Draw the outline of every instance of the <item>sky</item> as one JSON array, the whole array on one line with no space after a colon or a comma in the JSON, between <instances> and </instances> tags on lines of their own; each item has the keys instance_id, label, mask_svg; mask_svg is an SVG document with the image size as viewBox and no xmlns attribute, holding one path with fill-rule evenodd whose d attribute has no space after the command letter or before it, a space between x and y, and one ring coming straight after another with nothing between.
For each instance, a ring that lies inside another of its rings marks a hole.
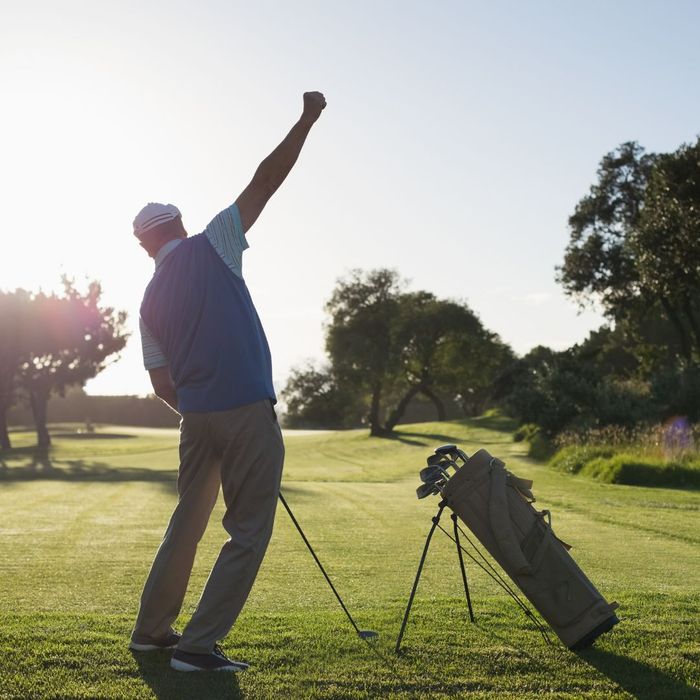
<instances>
[{"instance_id":1,"label":"sky","mask_svg":"<svg viewBox=\"0 0 700 700\"><path fill-rule=\"evenodd\" d=\"M56 289L65 273L82 285L89 279L101 280L107 304L128 311L131 336L122 356L85 387L92 394L147 394L151 387L140 356L137 309L154 265L132 236L131 221L149 200L177 204L188 232L199 233L217 212L235 200L262 159L275 147L300 115L303 91L322 90L328 103L293 171L249 233L243 273L269 337L276 385L282 387L291 367L323 359L323 308L337 280L354 268L394 267L413 289L467 302L487 326L521 354L540 343L560 350L580 341L603 321L594 308L582 312L554 281L568 238L567 219L593 182L600 157L624 141L636 140L650 151L670 151L700 135L700 43L700 2L673 0L425 1L149 1L0 1L0 94L1 288Z\"/></svg>"}]
</instances>

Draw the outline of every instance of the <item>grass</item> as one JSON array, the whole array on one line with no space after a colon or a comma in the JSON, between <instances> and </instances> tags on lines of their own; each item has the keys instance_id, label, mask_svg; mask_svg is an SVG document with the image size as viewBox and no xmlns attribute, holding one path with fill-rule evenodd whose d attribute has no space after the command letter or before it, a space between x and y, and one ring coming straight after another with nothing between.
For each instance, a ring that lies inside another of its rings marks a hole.
<instances>
[{"instance_id":1,"label":"grass","mask_svg":"<svg viewBox=\"0 0 700 700\"><path fill-rule=\"evenodd\" d=\"M369 439L363 431L288 436L283 488L295 513L361 627L379 630L381 637L375 648L381 659L356 638L284 511L280 508L271 545L246 608L223 647L254 666L236 677L174 673L168 667L168 654L133 655L126 647L143 581L175 501L177 431L102 428L95 438L77 438L69 425L60 430L50 453L36 454L29 433L13 433L17 449L0 455L0 698L448 698L524 698L545 695L558 698L700 698L700 598L700 493L688 490L621 486L574 478L527 459L525 443L512 443L510 423L495 418L404 426L395 439ZM572 553L606 597L620 601L622 622L592 650L576 655L559 645L545 647L538 633L490 580L472 567L469 571L477 623L469 624L453 545L442 535L432 545L400 657L393 656L393 647L436 499L416 500L417 473L433 448L443 442L457 442L469 451L481 445L503 458L517 474L534 479L539 506L553 509L556 534L576 546ZM220 502L200 548L179 625L186 623L224 537Z\"/></svg>"}]
</instances>

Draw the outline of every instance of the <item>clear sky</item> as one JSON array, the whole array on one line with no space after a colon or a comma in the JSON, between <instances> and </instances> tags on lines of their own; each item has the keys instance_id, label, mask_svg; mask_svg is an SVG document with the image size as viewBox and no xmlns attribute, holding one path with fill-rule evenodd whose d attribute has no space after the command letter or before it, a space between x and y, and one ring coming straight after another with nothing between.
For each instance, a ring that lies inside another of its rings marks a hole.
<instances>
[{"instance_id":1,"label":"clear sky","mask_svg":"<svg viewBox=\"0 0 700 700\"><path fill-rule=\"evenodd\" d=\"M486 324L521 353L540 343L560 349L582 339L601 319L592 311L580 315L554 282L554 266L560 262L567 239L567 217L592 183L600 156L625 140L637 140L651 151L671 150L700 134L700 2L672 0L457 2L278 0L274 2L42 0L15 2L0 0L0 171L2 234L0 288L56 288L61 274L102 280L107 302L129 311L133 335L120 360L87 385L90 393L146 393L151 389L141 363L137 324L139 302L153 266L130 233L134 214L148 201L172 202L182 210L185 227L194 234L239 194L257 166L298 117L304 90L323 90L329 102L294 170L251 231L243 270L271 342L276 383L282 385L291 366L323 355L323 306L337 278L352 268L393 267L416 287L468 302Z\"/></svg>"}]
</instances>

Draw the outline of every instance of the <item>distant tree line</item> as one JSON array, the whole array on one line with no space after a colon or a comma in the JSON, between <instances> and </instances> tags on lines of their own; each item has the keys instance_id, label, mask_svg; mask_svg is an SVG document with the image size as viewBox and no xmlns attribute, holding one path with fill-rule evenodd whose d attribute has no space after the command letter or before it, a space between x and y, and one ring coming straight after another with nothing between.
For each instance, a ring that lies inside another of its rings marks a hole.
<instances>
[{"instance_id":1,"label":"distant tree line","mask_svg":"<svg viewBox=\"0 0 700 700\"><path fill-rule=\"evenodd\" d=\"M18 402L25 402L30 406L36 428L38 446L47 447L51 441L47 425L47 405L50 395L63 395L67 387L83 384L106 366L107 359L123 348L127 337L125 329L126 313L101 304L102 291L99 282L90 283L86 292L79 291L71 280L63 278L63 294L34 293L21 289L10 292L0 292L0 448L11 448L7 419L9 409Z\"/></svg>"},{"instance_id":2,"label":"distant tree line","mask_svg":"<svg viewBox=\"0 0 700 700\"><path fill-rule=\"evenodd\" d=\"M475 415L488 406L498 406L525 423L534 423L548 436L564 430L662 420L677 414L700 419L700 140L668 154L648 154L636 142L625 143L601 159L596 181L569 218L569 241L556 278L569 296L583 305L594 304L602 309L608 321L583 342L560 353L540 345L519 359L497 335L485 328L466 303L439 299L427 291L410 292L392 270L356 271L338 283L326 307L326 366L295 368L282 394L288 406L288 425L346 427L367 424L373 436L392 432L412 398L420 394L434 402L436 418L444 417L444 400L457 400L465 415Z\"/></svg>"}]
</instances>

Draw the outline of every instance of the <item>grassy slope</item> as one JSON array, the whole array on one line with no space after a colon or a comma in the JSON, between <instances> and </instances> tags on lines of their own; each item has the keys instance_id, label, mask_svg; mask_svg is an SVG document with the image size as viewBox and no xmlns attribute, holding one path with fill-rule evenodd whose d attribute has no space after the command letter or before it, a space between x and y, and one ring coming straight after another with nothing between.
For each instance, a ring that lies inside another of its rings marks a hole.
<instances>
[{"instance_id":1,"label":"grassy slope","mask_svg":"<svg viewBox=\"0 0 700 700\"><path fill-rule=\"evenodd\" d=\"M607 485L562 474L525 459L522 444L511 443L507 422L491 420L405 426L398 440L369 439L360 431L289 437L284 486L290 504L361 626L377 629L383 635L376 649L390 660L380 661L356 639L285 513L280 510L270 549L246 609L224 645L228 651L255 664L250 671L237 677L175 674L169 670L167 654L133 656L126 647L140 589L175 499L176 437L175 431L113 428L109 432L127 436L92 439L58 438L49 460L32 460L29 435L14 435L20 448L0 464L0 550L2 558L0 597L0 697L201 698L348 697L526 697L548 692L555 697L699 697L698 584L700 569L700 495L696 492ZM576 656L560 646L548 647L493 583L478 570L470 570L477 624L468 623L454 550L445 536L435 537L400 659L391 653L436 499L415 500L416 474L436 443L456 441L468 450L481 445L504 458L514 472L534 479L539 504L552 508L557 534L575 545L574 555L605 595L620 602L623 622L592 651ZM201 547L180 624L188 619L223 537L220 503Z\"/></svg>"}]
</instances>

